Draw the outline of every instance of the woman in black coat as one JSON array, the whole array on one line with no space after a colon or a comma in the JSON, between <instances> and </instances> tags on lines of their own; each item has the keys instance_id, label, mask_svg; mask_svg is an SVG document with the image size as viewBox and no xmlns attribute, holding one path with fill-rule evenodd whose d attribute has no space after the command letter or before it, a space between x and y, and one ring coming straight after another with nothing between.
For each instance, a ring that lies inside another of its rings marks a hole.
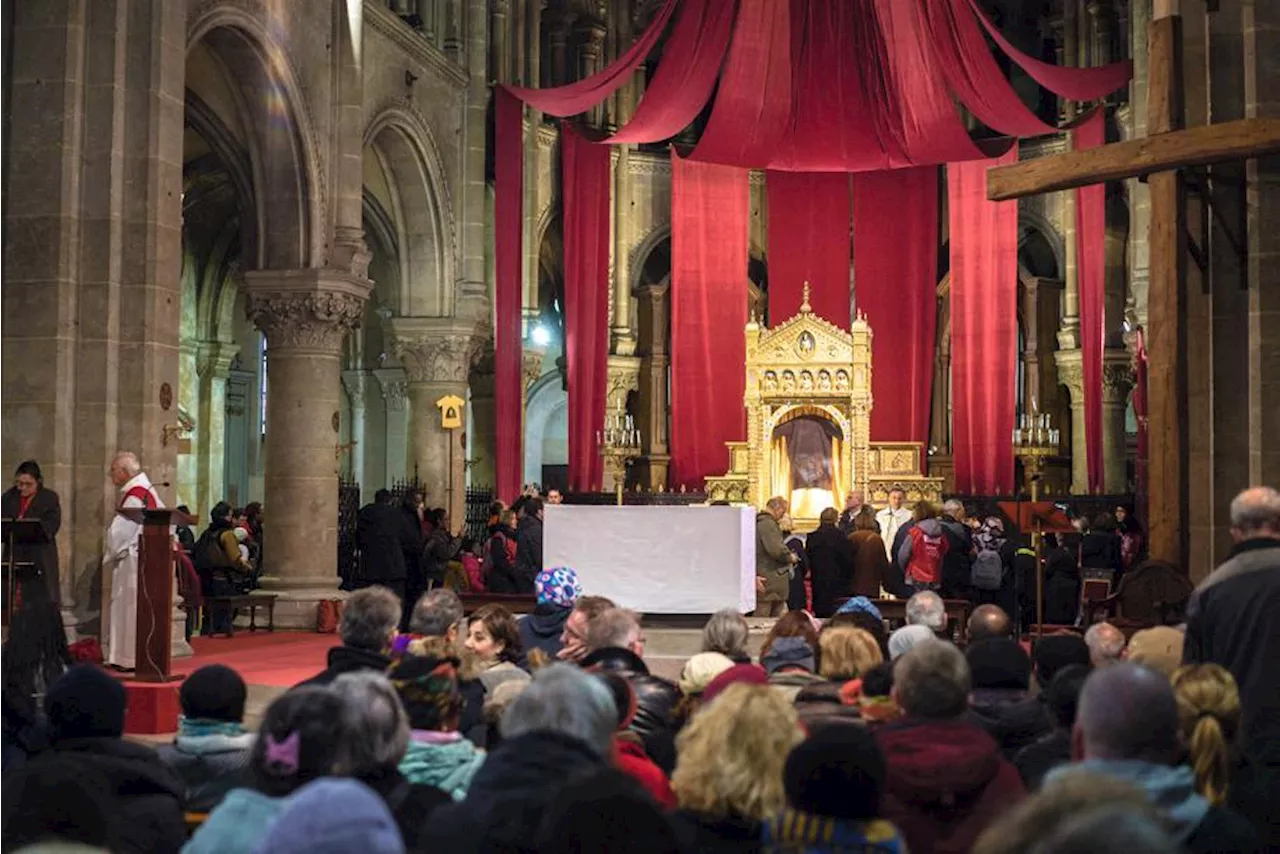
<instances>
[{"instance_id":1,"label":"woman in black coat","mask_svg":"<svg viewBox=\"0 0 1280 854\"><path fill-rule=\"evenodd\" d=\"M400 631L407 632L412 611L418 599L425 591L426 585L422 567L422 555L424 543L423 528L423 521L425 506L421 493L412 489L406 492L402 498L401 507L403 526L400 543L405 569L406 588L403 600L403 610Z\"/></svg>"},{"instance_id":2,"label":"woman in black coat","mask_svg":"<svg viewBox=\"0 0 1280 854\"><path fill-rule=\"evenodd\" d=\"M54 603L60 602L58 555L55 539L61 524L60 498L55 492L44 488L40 468L33 459L20 463L15 473L14 486L0 495L0 516L7 520L32 520L36 523L6 521L3 526L3 546L6 565L11 558L21 590L20 595L26 595L30 584L42 583Z\"/></svg>"}]
</instances>

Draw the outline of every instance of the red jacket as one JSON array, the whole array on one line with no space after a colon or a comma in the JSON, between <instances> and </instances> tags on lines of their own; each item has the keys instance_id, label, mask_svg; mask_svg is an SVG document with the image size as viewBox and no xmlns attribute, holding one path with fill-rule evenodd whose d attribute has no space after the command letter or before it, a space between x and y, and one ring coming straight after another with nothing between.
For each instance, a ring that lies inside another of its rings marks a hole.
<instances>
[{"instance_id":1,"label":"red jacket","mask_svg":"<svg viewBox=\"0 0 1280 854\"><path fill-rule=\"evenodd\" d=\"M615 767L639 782L654 798L663 810L674 810L677 805L676 798L664 773L646 754L642 745L626 738L617 738L615 742Z\"/></svg>"},{"instance_id":2,"label":"red jacket","mask_svg":"<svg viewBox=\"0 0 1280 854\"><path fill-rule=\"evenodd\" d=\"M1001 756L996 742L983 730L963 720L931 721L909 719L884 725L873 731L886 760L887 775L882 816L903 830L910 851L947 854L968 852L983 830L1026 796L1017 770Z\"/></svg>"}]
</instances>

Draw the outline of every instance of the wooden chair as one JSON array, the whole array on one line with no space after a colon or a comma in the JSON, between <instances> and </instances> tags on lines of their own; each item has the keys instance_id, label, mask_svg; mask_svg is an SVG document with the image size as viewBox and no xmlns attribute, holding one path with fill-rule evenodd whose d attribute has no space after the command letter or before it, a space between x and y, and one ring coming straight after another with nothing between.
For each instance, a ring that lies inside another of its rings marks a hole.
<instances>
[{"instance_id":1,"label":"wooden chair","mask_svg":"<svg viewBox=\"0 0 1280 854\"><path fill-rule=\"evenodd\" d=\"M1193 583L1179 568L1165 561L1148 560L1133 569L1123 577L1115 593L1104 598L1085 602L1082 606L1087 626L1099 621L1099 614L1129 636L1136 631L1158 625L1175 625L1183 620L1187 603L1194 588Z\"/></svg>"}]
</instances>

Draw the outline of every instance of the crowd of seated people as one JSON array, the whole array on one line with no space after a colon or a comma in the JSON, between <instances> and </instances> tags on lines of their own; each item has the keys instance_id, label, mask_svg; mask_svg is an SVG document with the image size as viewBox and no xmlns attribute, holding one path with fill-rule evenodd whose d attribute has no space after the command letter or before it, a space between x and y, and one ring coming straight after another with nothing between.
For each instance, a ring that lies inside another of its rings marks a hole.
<instances>
[{"instance_id":1,"label":"crowd of seated people","mask_svg":"<svg viewBox=\"0 0 1280 854\"><path fill-rule=\"evenodd\" d=\"M910 623L887 637L874 605L864 598L826 620L793 610L773 623L754 657L749 626L735 611L714 614L675 683L657 676L645 665L645 629L640 615L583 591L572 569L546 569L534 579L542 614L537 632L497 605L464 616L455 593L431 590L411 606L410 632L400 633L401 602L386 588L370 587L350 596L325 671L276 697L253 732L244 726L246 685L234 671L216 664L193 672L180 691L183 714L177 736L158 750L123 738L126 695L119 682L92 664L74 665L40 677L39 738L5 764L3 850L39 852L46 845L79 845L82 851L187 852L761 852L1245 852L1275 850L1280 815L1275 659L1280 643L1280 494L1252 489L1232 505L1238 543L1230 560L1199 585L1185 628L1125 637L1111 625L1029 641L1014 636L1010 616L992 602L973 613L964 649L951 642L936 591L919 591L905 609ZM554 618L562 633L525 650Z\"/></svg>"}]
</instances>

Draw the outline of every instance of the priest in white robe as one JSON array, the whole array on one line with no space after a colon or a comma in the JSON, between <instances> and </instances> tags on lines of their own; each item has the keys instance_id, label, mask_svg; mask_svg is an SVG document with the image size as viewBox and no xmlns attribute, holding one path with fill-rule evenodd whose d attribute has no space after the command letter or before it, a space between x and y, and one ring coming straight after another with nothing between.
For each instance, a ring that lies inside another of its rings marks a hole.
<instances>
[{"instance_id":1,"label":"priest in white robe","mask_svg":"<svg viewBox=\"0 0 1280 854\"><path fill-rule=\"evenodd\" d=\"M887 558L892 562L894 558L892 551L893 544L898 533L912 518L912 511L904 506L905 492L901 489L896 487L890 490L888 497L888 506L877 512L876 519L880 527L880 534L885 545Z\"/></svg>"},{"instance_id":2,"label":"priest in white robe","mask_svg":"<svg viewBox=\"0 0 1280 854\"><path fill-rule=\"evenodd\" d=\"M115 512L106 533L104 553L104 569L111 572L111 590L106 634L107 640L106 660L108 665L123 670L135 670L137 634L137 599L139 564L139 543L143 525ZM119 490L120 498L116 506L122 510L164 507L147 475L142 471L136 455L130 452L119 452L111 462L110 477Z\"/></svg>"}]
</instances>

